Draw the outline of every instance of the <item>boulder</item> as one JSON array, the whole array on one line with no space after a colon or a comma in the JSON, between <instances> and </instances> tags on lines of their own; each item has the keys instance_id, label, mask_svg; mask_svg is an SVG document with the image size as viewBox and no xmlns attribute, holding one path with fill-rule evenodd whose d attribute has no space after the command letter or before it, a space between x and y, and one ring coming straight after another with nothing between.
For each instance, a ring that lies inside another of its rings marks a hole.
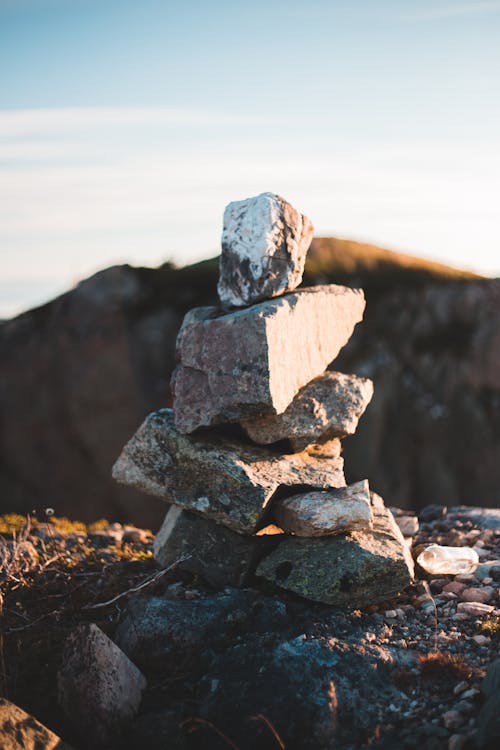
<instances>
[{"instance_id":1,"label":"boulder","mask_svg":"<svg viewBox=\"0 0 500 750\"><path fill-rule=\"evenodd\" d=\"M220 276L218 284L218 294L223 305L237 307L248 305L292 290L301 283L307 251L313 237L313 227L311 221L280 196L267 192L254 197L230 203L225 209L220 262Z\"/></svg>"},{"instance_id":2,"label":"boulder","mask_svg":"<svg viewBox=\"0 0 500 750\"><path fill-rule=\"evenodd\" d=\"M300 389L324 371L351 337L354 327L362 318L365 305L363 292L335 285L302 289L245 309L223 314L215 307L195 308L185 316L177 341L178 365L172 377L176 426L181 432L190 433L200 427L225 422L236 422L251 417L284 412Z\"/></svg>"},{"instance_id":3,"label":"boulder","mask_svg":"<svg viewBox=\"0 0 500 750\"><path fill-rule=\"evenodd\" d=\"M398 593L411 582L413 574L413 562L403 537L392 516L379 497L372 493L373 530L369 531L356 531L343 536L312 539L280 537L277 548L259 564L256 574L272 582L276 585L311 600L344 607L359 607L382 600Z\"/></svg>"},{"instance_id":4,"label":"boulder","mask_svg":"<svg viewBox=\"0 0 500 750\"><path fill-rule=\"evenodd\" d=\"M334 437L343 437L354 434L359 420L371 400L373 393L373 383L369 379L337 372L327 372L313 380L301 389L284 412L278 415L270 415L247 420L242 423L244 430L253 441L259 444L268 444L284 439L290 439L293 449L298 451L311 443Z\"/></svg>"},{"instance_id":5,"label":"boulder","mask_svg":"<svg viewBox=\"0 0 500 750\"><path fill-rule=\"evenodd\" d=\"M4 698L0 698L0 742L2 750L71 750L71 746L64 742L55 734L33 717L17 706Z\"/></svg>"},{"instance_id":6,"label":"boulder","mask_svg":"<svg viewBox=\"0 0 500 750\"><path fill-rule=\"evenodd\" d=\"M90 748L105 747L116 740L124 730L128 722L138 711L142 693L146 686L146 680L139 670L115 643L108 638L96 624L85 623L78 626L69 636L64 647L61 667L58 673L58 690L59 702L66 716L75 727L81 731L85 746Z\"/></svg>"},{"instance_id":7,"label":"boulder","mask_svg":"<svg viewBox=\"0 0 500 750\"><path fill-rule=\"evenodd\" d=\"M124 448L113 469L113 475L118 481L157 496L180 507L205 516L242 534L253 534L257 529L275 492L299 485L323 488L344 486L343 463L340 453L340 441L335 439L320 447L315 446L298 454L279 454L212 431L187 437L175 428L173 410L163 409L151 414Z\"/></svg>"},{"instance_id":8,"label":"boulder","mask_svg":"<svg viewBox=\"0 0 500 750\"><path fill-rule=\"evenodd\" d=\"M325 536L343 533L349 531L366 530L372 528L372 512L371 508L368 481L365 480L349 486L325 491L313 491L296 495L276 503L273 509L274 516L281 529L285 532L301 537L314 537Z\"/></svg>"},{"instance_id":9,"label":"boulder","mask_svg":"<svg viewBox=\"0 0 500 750\"><path fill-rule=\"evenodd\" d=\"M223 588L229 586L241 586L245 584L266 552L271 551L274 537L270 535L252 536L244 536L202 517L182 510L176 506L171 506L159 531L156 536L154 544L154 556L159 565L165 568L182 558L186 558L177 566L177 570L184 570L200 576L215 588Z\"/></svg>"}]
</instances>

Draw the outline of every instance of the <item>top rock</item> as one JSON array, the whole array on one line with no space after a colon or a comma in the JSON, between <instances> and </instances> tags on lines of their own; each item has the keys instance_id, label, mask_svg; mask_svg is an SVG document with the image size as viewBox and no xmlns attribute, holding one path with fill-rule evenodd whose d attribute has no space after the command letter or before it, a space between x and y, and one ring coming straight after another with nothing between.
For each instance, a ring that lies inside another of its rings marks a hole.
<instances>
[{"instance_id":1,"label":"top rock","mask_svg":"<svg viewBox=\"0 0 500 750\"><path fill-rule=\"evenodd\" d=\"M306 255L313 236L313 226L310 220L281 197L267 191L255 197L229 203L225 210L220 263L220 276L218 284L218 293L222 304L227 307L241 307L291 291L299 285L302 279Z\"/></svg>"}]
</instances>

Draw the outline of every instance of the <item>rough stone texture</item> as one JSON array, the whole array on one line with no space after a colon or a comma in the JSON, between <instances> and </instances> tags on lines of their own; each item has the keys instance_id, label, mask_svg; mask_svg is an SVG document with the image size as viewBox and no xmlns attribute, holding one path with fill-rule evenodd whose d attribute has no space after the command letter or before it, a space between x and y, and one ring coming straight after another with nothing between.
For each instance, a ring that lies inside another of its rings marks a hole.
<instances>
[{"instance_id":1,"label":"rough stone texture","mask_svg":"<svg viewBox=\"0 0 500 750\"><path fill-rule=\"evenodd\" d=\"M389 652L382 649L339 644L334 637L328 642L299 636L270 645L269 640L246 638L245 642L234 646L219 657L201 683L201 715L231 738L240 750L273 750L279 746L296 750L329 750L333 748L362 747L367 735L372 734L378 719L374 694L389 703L398 695L389 682L391 659ZM266 718L284 743L279 745L260 716Z\"/></svg>"},{"instance_id":2,"label":"rough stone texture","mask_svg":"<svg viewBox=\"0 0 500 750\"><path fill-rule=\"evenodd\" d=\"M71 750L71 746L64 742L56 735L33 717L17 706L4 698L0 698L0 743L2 750Z\"/></svg>"},{"instance_id":3,"label":"rough stone texture","mask_svg":"<svg viewBox=\"0 0 500 750\"><path fill-rule=\"evenodd\" d=\"M125 447L113 470L113 478L186 509L204 515L240 533L252 534L256 531L271 498L278 489L303 485L319 488L344 486L343 463L340 453L340 441L335 439L324 446L313 446L311 450L289 455L273 454L267 450L216 434L212 431L194 436L183 435L175 428L172 409L164 409L150 415Z\"/></svg>"},{"instance_id":4,"label":"rough stone texture","mask_svg":"<svg viewBox=\"0 0 500 750\"><path fill-rule=\"evenodd\" d=\"M478 725L477 743L478 747L487 749L497 747L500 740L500 659L496 659L489 667L485 678L481 687L481 690L486 700L479 714Z\"/></svg>"},{"instance_id":5,"label":"rough stone texture","mask_svg":"<svg viewBox=\"0 0 500 750\"><path fill-rule=\"evenodd\" d=\"M271 581L280 587L289 590L314 601L345 607L364 606L396 594L409 584L413 575L413 561L401 533L388 509L384 507L382 499L372 493L372 508L374 519L373 531L353 532L345 536L319 539L305 539L283 538L275 550L259 564L256 574Z\"/></svg>"},{"instance_id":6,"label":"rough stone texture","mask_svg":"<svg viewBox=\"0 0 500 750\"><path fill-rule=\"evenodd\" d=\"M303 289L245 309L223 314L216 308L196 308L186 315L177 340L177 355L179 363L172 378L176 424L180 431L189 433L200 427L223 422L232 422L264 414L280 414L285 410L302 387L325 370L349 339L357 322L361 321L365 304L363 292L335 285Z\"/></svg>"},{"instance_id":7,"label":"rough stone texture","mask_svg":"<svg viewBox=\"0 0 500 750\"><path fill-rule=\"evenodd\" d=\"M181 570L185 570L200 576L217 589L228 586L241 586L245 584L266 552L271 551L275 537L268 535L254 537L242 535L202 517L183 511L178 506L172 506L166 515L165 520L155 539L154 546L154 556L159 565L166 568L184 556L188 557L177 567Z\"/></svg>"},{"instance_id":8,"label":"rough stone texture","mask_svg":"<svg viewBox=\"0 0 500 750\"><path fill-rule=\"evenodd\" d=\"M142 668L158 672L163 672L189 658L196 659L209 643L211 648L227 642L243 629L255 632L264 632L268 629L283 627L287 621L285 604L275 599L267 598L253 591L228 589L227 591L203 598L188 600L154 596L140 596L133 599L127 605L125 617L118 627L115 637L118 644L129 657Z\"/></svg>"},{"instance_id":9,"label":"rough stone texture","mask_svg":"<svg viewBox=\"0 0 500 750\"><path fill-rule=\"evenodd\" d=\"M277 501L273 508L273 515L280 527L287 533L302 537L316 537L344 533L348 531L367 530L371 528L373 519L372 514L368 482L365 480L349 486L333 490L310 492L297 495L281 501Z\"/></svg>"},{"instance_id":10,"label":"rough stone texture","mask_svg":"<svg viewBox=\"0 0 500 750\"><path fill-rule=\"evenodd\" d=\"M313 227L311 221L280 196L267 192L254 197L230 203L225 209L220 262L220 276L218 284L218 294L223 305L240 307L293 290L301 282L307 252L313 236Z\"/></svg>"},{"instance_id":11,"label":"rough stone texture","mask_svg":"<svg viewBox=\"0 0 500 750\"><path fill-rule=\"evenodd\" d=\"M94 623L86 623L78 626L70 635L65 643L61 666L58 675L58 688L59 702L65 714L74 726L82 732L88 747L105 747L117 738L125 728L127 723L138 711L142 693L146 685L146 680L140 671L118 647Z\"/></svg>"},{"instance_id":12,"label":"rough stone texture","mask_svg":"<svg viewBox=\"0 0 500 750\"><path fill-rule=\"evenodd\" d=\"M284 439L291 439L293 450L301 450L310 443L328 438L341 437L354 434L359 420L371 400L373 393L373 383L368 379L336 372L326 372L309 383L301 389L287 408L282 414L256 418L244 421L242 425L249 437L258 444L268 444Z\"/></svg>"},{"instance_id":13,"label":"rough stone texture","mask_svg":"<svg viewBox=\"0 0 500 750\"><path fill-rule=\"evenodd\" d=\"M399 508L390 507L389 509L394 517L394 518L404 537L413 537L419 532L419 521L416 515L403 510Z\"/></svg>"}]
</instances>

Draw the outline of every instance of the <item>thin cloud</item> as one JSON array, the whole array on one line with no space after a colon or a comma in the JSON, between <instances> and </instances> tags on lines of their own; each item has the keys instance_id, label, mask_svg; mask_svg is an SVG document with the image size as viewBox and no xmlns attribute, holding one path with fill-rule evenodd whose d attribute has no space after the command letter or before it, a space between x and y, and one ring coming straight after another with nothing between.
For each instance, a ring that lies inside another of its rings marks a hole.
<instances>
[{"instance_id":1,"label":"thin cloud","mask_svg":"<svg viewBox=\"0 0 500 750\"><path fill-rule=\"evenodd\" d=\"M414 13L405 14L404 19L414 21L426 21L444 19L468 15L476 15L500 11L500 2L495 1L489 2L480 2L432 8L427 9L423 9Z\"/></svg>"}]
</instances>

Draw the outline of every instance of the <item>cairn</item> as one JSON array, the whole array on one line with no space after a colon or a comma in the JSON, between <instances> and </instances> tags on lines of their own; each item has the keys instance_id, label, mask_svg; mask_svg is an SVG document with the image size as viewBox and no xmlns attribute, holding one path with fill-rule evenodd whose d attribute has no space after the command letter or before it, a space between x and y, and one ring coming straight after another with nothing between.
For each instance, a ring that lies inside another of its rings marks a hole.
<instances>
[{"instance_id":1,"label":"cairn","mask_svg":"<svg viewBox=\"0 0 500 750\"><path fill-rule=\"evenodd\" d=\"M165 567L182 558L181 566L219 588L245 585L258 578L314 601L343 606L359 606L392 596L408 585L414 572L411 557L400 531L381 498L369 490L367 479L346 487L340 439L353 434L374 392L371 380L326 369L351 336L365 309L363 291L334 285L295 289L301 282L306 254L314 232L311 222L281 197L267 192L259 196L229 204L225 210L218 290L221 306L196 308L187 313L177 338L177 366L172 378L174 408L151 413L123 450L113 469L114 479L165 500L170 506L154 545L156 561Z\"/></svg>"}]
</instances>

